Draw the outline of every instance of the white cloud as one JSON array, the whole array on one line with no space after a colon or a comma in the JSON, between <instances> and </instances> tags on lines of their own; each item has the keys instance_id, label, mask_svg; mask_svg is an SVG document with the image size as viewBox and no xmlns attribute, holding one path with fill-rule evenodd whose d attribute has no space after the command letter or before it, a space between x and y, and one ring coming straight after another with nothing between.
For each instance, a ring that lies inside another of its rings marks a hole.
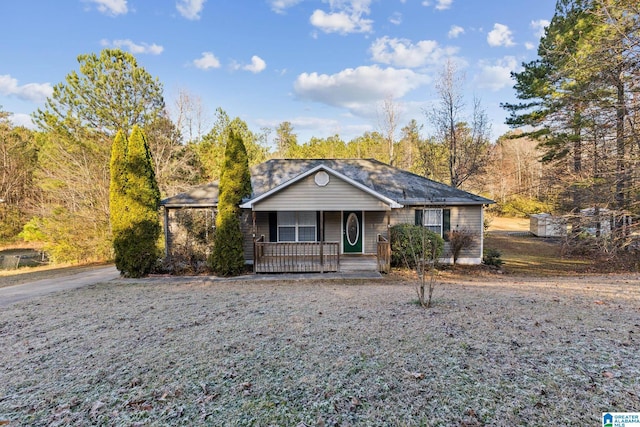
<instances>
[{"instance_id":1,"label":"white cloud","mask_svg":"<svg viewBox=\"0 0 640 427\"><path fill-rule=\"evenodd\" d=\"M515 44L512 37L512 32L508 26L502 24L496 23L491 31L487 34L487 41L490 46L494 47L503 46L507 47L512 46Z\"/></svg>"},{"instance_id":2,"label":"white cloud","mask_svg":"<svg viewBox=\"0 0 640 427\"><path fill-rule=\"evenodd\" d=\"M106 14L114 16L122 14L126 14L128 11L127 0L87 0L90 2L96 4L99 11Z\"/></svg>"},{"instance_id":3,"label":"white cloud","mask_svg":"<svg viewBox=\"0 0 640 427\"><path fill-rule=\"evenodd\" d=\"M438 42L431 40L426 40L420 41L415 44L406 39L390 38L386 36L374 41L370 48L373 60L377 62L402 67L414 68L423 66L440 62L444 58L452 55L457 52L457 48L447 47L443 48L438 45Z\"/></svg>"},{"instance_id":4,"label":"white cloud","mask_svg":"<svg viewBox=\"0 0 640 427\"><path fill-rule=\"evenodd\" d=\"M465 31L463 27L456 25L452 25L448 33L448 38L456 38L460 35L465 33Z\"/></svg>"},{"instance_id":5,"label":"white cloud","mask_svg":"<svg viewBox=\"0 0 640 427\"><path fill-rule=\"evenodd\" d=\"M9 119L11 123L15 126L20 126L25 127L31 129L35 129L35 125L32 120L31 116L29 114L19 113L9 115Z\"/></svg>"},{"instance_id":6,"label":"white cloud","mask_svg":"<svg viewBox=\"0 0 640 427\"><path fill-rule=\"evenodd\" d=\"M255 73L259 73L266 69L266 62L261 58L255 55L251 57L251 64L246 65L241 69Z\"/></svg>"},{"instance_id":7,"label":"white cloud","mask_svg":"<svg viewBox=\"0 0 640 427\"><path fill-rule=\"evenodd\" d=\"M333 75L313 73L304 73L299 75L294 84L294 91L300 98L322 103L327 105L348 108L357 115L367 107L390 96L400 98L412 90L429 82L429 77L407 69L396 69L391 67L383 69L375 65L373 66L362 66L354 69L350 68Z\"/></svg>"},{"instance_id":8,"label":"white cloud","mask_svg":"<svg viewBox=\"0 0 640 427\"><path fill-rule=\"evenodd\" d=\"M22 100L38 103L45 101L47 97L51 96L53 92L53 87L48 83L29 83L22 86L18 85L18 80L8 75L0 75L0 94L7 96L14 96Z\"/></svg>"},{"instance_id":9,"label":"white cloud","mask_svg":"<svg viewBox=\"0 0 640 427\"><path fill-rule=\"evenodd\" d=\"M276 13L282 14L285 13L286 9L287 9L294 6L302 1L303 0L270 0L271 9Z\"/></svg>"},{"instance_id":10,"label":"white cloud","mask_svg":"<svg viewBox=\"0 0 640 427\"><path fill-rule=\"evenodd\" d=\"M450 8L453 2L453 0L438 0L436 6L434 7L438 10L445 10Z\"/></svg>"},{"instance_id":11,"label":"white cloud","mask_svg":"<svg viewBox=\"0 0 640 427\"><path fill-rule=\"evenodd\" d=\"M391 16L390 15L389 22L395 25L400 25L402 22L402 14L398 12L394 12Z\"/></svg>"},{"instance_id":12,"label":"white cloud","mask_svg":"<svg viewBox=\"0 0 640 427\"><path fill-rule=\"evenodd\" d=\"M220 68L220 61L215 57L213 53L209 52L203 52L200 58L193 61L193 64L198 68L203 70L207 70L213 68Z\"/></svg>"},{"instance_id":13,"label":"white cloud","mask_svg":"<svg viewBox=\"0 0 640 427\"><path fill-rule=\"evenodd\" d=\"M534 33L536 37L540 38L544 36L545 28L550 25L550 21L543 19L539 20L535 20L530 22L530 27L536 32Z\"/></svg>"},{"instance_id":14,"label":"white cloud","mask_svg":"<svg viewBox=\"0 0 640 427\"><path fill-rule=\"evenodd\" d=\"M122 39L110 41L105 39L101 40L101 45L106 46L111 46L119 48L123 48L134 54L149 54L158 55L162 53L164 49L162 46L156 44L140 43L136 43L128 39Z\"/></svg>"},{"instance_id":15,"label":"white cloud","mask_svg":"<svg viewBox=\"0 0 640 427\"><path fill-rule=\"evenodd\" d=\"M350 15L345 12L327 13L321 10L315 10L310 19L311 24L326 33L338 33L342 34L370 32L372 31L372 21L356 15Z\"/></svg>"},{"instance_id":16,"label":"white cloud","mask_svg":"<svg viewBox=\"0 0 640 427\"><path fill-rule=\"evenodd\" d=\"M483 61L479 64L481 71L476 77L475 80L476 85L480 88L485 88L493 91L497 91L506 87L511 87L514 83L511 77L511 72L516 70L518 66L516 58L512 56L507 56L498 60L494 63Z\"/></svg>"},{"instance_id":17,"label":"white cloud","mask_svg":"<svg viewBox=\"0 0 640 427\"><path fill-rule=\"evenodd\" d=\"M536 45L533 43L529 42L525 42L525 44L524 45L527 50L532 50L536 48Z\"/></svg>"},{"instance_id":18,"label":"white cloud","mask_svg":"<svg viewBox=\"0 0 640 427\"><path fill-rule=\"evenodd\" d=\"M294 134L297 129L314 130L325 130L330 127L334 129L339 127L340 123L337 119L320 117L304 116L297 117L285 119L294 127ZM276 120L256 119L257 125L276 128L285 120Z\"/></svg>"},{"instance_id":19,"label":"white cloud","mask_svg":"<svg viewBox=\"0 0 640 427\"><path fill-rule=\"evenodd\" d=\"M191 20L200 20L200 14L202 11L206 0L178 0L176 3L176 8L181 15L185 18Z\"/></svg>"},{"instance_id":20,"label":"white cloud","mask_svg":"<svg viewBox=\"0 0 640 427\"><path fill-rule=\"evenodd\" d=\"M321 30L326 33L338 33L342 34L357 33L365 33L372 32L372 20L363 17L370 14L370 6L371 0L328 0L331 11L327 12L318 9L314 11L310 18L310 23Z\"/></svg>"},{"instance_id":21,"label":"white cloud","mask_svg":"<svg viewBox=\"0 0 640 427\"><path fill-rule=\"evenodd\" d=\"M435 9L440 10L445 10L450 8L453 2L453 0L436 0L435 5ZM424 0L421 4L426 7L431 6L432 2L428 0Z\"/></svg>"}]
</instances>

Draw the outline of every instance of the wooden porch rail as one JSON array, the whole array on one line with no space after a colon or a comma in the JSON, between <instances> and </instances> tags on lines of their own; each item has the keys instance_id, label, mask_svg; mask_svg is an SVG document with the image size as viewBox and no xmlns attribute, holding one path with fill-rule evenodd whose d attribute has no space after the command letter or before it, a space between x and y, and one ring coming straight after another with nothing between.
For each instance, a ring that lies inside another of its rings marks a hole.
<instances>
[{"instance_id":1,"label":"wooden porch rail","mask_svg":"<svg viewBox=\"0 0 640 427\"><path fill-rule=\"evenodd\" d=\"M339 268L339 242L264 242L264 235L254 240L254 273L285 273L308 272L336 272Z\"/></svg>"},{"instance_id":2,"label":"wooden porch rail","mask_svg":"<svg viewBox=\"0 0 640 427\"><path fill-rule=\"evenodd\" d=\"M390 242L383 236L379 234L377 238L377 267L379 272L388 273L390 272L391 254L391 249Z\"/></svg>"}]
</instances>

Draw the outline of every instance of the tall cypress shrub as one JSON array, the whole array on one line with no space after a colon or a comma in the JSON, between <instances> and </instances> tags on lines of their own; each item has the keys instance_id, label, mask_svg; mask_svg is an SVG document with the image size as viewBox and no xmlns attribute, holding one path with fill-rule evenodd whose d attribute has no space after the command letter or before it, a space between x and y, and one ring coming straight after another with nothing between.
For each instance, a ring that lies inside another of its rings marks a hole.
<instances>
[{"instance_id":1,"label":"tall cypress shrub","mask_svg":"<svg viewBox=\"0 0 640 427\"><path fill-rule=\"evenodd\" d=\"M229 136L225 150L225 157L219 184L218 211L216 219L216 231L213 249L209 259L210 267L219 275L227 276L241 273L244 267L243 238L240 225L240 210L239 206L243 198L251 194L251 183L247 152L241 136L230 127Z\"/></svg>"},{"instance_id":2,"label":"tall cypress shrub","mask_svg":"<svg viewBox=\"0 0 640 427\"><path fill-rule=\"evenodd\" d=\"M156 180L148 144L144 132L135 125L128 140L124 140L124 135L119 132L112 148L111 162L110 205L111 223L116 267L125 277L141 277L150 273L156 264L160 256L158 244L161 229L158 213L160 194Z\"/></svg>"},{"instance_id":3,"label":"tall cypress shrub","mask_svg":"<svg viewBox=\"0 0 640 427\"><path fill-rule=\"evenodd\" d=\"M111 148L110 165L109 209L110 213L110 224L112 232L115 236L116 231L121 230L125 222L126 214L125 188L126 176L126 155L127 141L124 132L121 130L117 133Z\"/></svg>"}]
</instances>

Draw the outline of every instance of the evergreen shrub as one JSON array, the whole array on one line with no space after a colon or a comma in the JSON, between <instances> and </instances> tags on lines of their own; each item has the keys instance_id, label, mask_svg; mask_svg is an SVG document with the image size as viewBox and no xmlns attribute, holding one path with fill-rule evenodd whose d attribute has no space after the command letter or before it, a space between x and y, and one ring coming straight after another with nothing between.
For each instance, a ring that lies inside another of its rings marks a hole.
<instances>
[{"instance_id":1,"label":"evergreen shrub","mask_svg":"<svg viewBox=\"0 0 640 427\"><path fill-rule=\"evenodd\" d=\"M392 253L391 262L394 267L405 266L412 269L416 267L416 262L421 261L435 261L442 255L444 248L444 241L442 237L422 226L410 224L399 224L391 227L391 249Z\"/></svg>"}]
</instances>

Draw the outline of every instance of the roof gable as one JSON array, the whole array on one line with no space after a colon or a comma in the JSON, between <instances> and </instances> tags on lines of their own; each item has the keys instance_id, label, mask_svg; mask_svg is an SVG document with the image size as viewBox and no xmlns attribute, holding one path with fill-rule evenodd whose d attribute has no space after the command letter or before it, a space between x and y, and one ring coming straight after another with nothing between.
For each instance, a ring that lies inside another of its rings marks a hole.
<instances>
[{"instance_id":1,"label":"roof gable","mask_svg":"<svg viewBox=\"0 0 640 427\"><path fill-rule=\"evenodd\" d=\"M320 171L324 171L333 176L344 181L353 186L388 205L391 208L402 208L402 205L391 199L360 183L341 173L334 170L326 165L321 163L299 174L291 179L287 180L263 193L249 200L240 206L243 208L253 208L255 204L278 193L291 186Z\"/></svg>"}]
</instances>

